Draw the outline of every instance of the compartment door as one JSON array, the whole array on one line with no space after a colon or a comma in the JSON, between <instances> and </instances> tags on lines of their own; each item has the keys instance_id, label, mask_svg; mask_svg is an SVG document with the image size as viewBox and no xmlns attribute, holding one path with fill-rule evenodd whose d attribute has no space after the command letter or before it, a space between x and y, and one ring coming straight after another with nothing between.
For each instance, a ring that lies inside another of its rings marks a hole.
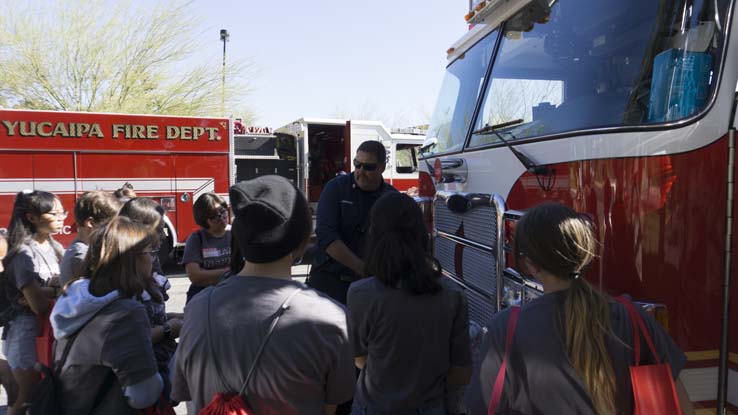
<instances>
[{"instance_id":1,"label":"compartment door","mask_svg":"<svg viewBox=\"0 0 738 415\"><path fill-rule=\"evenodd\" d=\"M174 155L175 187L177 198L177 226L180 242L184 242L191 232L195 231L199 227L194 220L193 211L194 202L204 193L215 192L228 201L229 179L229 156L225 154L200 155L199 154Z\"/></svg>"}]
</instances>

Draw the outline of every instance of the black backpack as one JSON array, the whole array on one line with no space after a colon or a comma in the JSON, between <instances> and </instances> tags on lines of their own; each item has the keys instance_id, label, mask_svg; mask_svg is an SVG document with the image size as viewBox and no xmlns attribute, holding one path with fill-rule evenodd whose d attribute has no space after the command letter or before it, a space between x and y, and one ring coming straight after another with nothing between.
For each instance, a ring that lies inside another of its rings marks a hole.
<instances>
[{"instance_id":1,"label":"black backpack","mask_svg":"<svg viewBox=\"0 0 738 415\"><path fill-rule=\"evenodd\" d=\"M0 272L0 327L7 327L10 321L11 321L18 315L18 310L13 305L9 297L12 292L17 289L8 279L5 272Z\"/></svg>"}]
</instances>

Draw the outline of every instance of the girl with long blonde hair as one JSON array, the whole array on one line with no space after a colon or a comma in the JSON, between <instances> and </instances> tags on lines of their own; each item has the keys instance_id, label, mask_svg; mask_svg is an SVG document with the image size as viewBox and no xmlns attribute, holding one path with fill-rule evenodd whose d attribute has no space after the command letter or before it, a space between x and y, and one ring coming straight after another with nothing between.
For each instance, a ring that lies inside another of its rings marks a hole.
<instances>
[{"instance_id":1,"label":"girl with long blonde hair","mask_svg":"<svg viewBox=\"0 0 738 415\"><path fill-rule=\"evenodd\" d=\"M594 287L584 278L588 267L596 256L597 244L590 222L568 207L558 203L546 203L528 210L516 226L515 245L520 271L542 282L544 295L524 305L511 341L502 396L495 413L502 414L631 414L633 410L633 395L628 367L634 363L632 329L627 312L624 307ZM475 370L467 399L474 415L487 413L491 392L504 355L510 311L506 310L495 315L485 340L485 355ZM651 334L661 360L670 363L685 414L690 405L682 384L677 378L686 361L686 357L659 324L651 317L641 313ZM651 364L655 359L647 352L641 359L641 364Z\"/></svg>"}]
</instances>

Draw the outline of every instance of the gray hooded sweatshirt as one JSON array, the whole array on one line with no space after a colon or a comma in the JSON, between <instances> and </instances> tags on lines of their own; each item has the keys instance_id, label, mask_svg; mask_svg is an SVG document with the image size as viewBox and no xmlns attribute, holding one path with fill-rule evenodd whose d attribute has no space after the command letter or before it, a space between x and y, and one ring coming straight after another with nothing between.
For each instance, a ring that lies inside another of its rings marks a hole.
<instances>
[{"instance_id":1,"label":"gray hooded sweatshirt","mask_svg":"<svg viewBox=\"0 0 738 415\"><path fill-rule=\"evenodd\" d=\"M106 313L101 310L120 298L121 303L125 302L125 308L132 309L146 317L144 307L132 299L122 299L119 291L113 291L102 297L97 297L91 294L89 290L90 283L89 279L79 279L68 286L65 294L58 299L52 311L50 318L54 335L58 340L67 339L78 332L96 317ZM153 375L130 385L125 385L126 382L119 380L123 388L123 393L129 406L138 409L145 408L155 403L160 396L163 386L163 382L153 361ZM151 349L149 326L147 322L143 327L132 327L140 334L142 329L149 334L149 343L142 345ZM110 367L120 379L119 373L127 372L126 368ZM79 343L87 332L83 330L74 343ZM56 356L60 359L63 349L57 349ZM130 350L124 350L119 354L130 354ZM69 355L71 356L76 344L73 344ZM62 383L64 383L64 368L62 368ZM153 351L144 349L149 353L153 359ZM99 355L105 355L104 349ZM141 347L137 343L132 346ZM98 365L106 365L101 361ZM116 329L112 326L111 331Z\"/></svg>"}]
</instances>

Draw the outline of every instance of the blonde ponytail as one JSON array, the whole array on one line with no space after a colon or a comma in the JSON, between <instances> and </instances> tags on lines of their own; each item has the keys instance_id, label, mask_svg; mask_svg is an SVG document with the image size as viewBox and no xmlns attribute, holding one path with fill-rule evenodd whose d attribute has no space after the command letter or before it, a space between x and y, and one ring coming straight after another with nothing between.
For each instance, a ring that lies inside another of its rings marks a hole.
<instances>
[{"instance_id":1,"label":"blonde ponytail","mask_svg":"<svg viewBox=\"0 0 738 415\"><path fill-rule=\"evenodd\" d=\"M568 290L563 313L567 351L573 367L583 381L593 405L597 414L604 415L616 413L615 402L615 376L611 361L606 345L606 337L611 331L610 313L607 298L582 278L576 278Z\"/></svg>"},{"instance_id":2,"label":"blonde ponytail","mask_svg":"<svg viewBox=\"0 0 738 415\"><path fill-rule=\"evenodd\" d=\"M557 278L572 283L567 290L562 313L559 317L565 329L564 337L567 353L574 368L584 384L597 414L610 415L616 412L615 400L616 386L614 371L606 345L606 340L612 329L608 298L580 276L595 257L596 241L589 222L567 207L557 203L546 203L528 210L516 227L515 243L518 254L526 257Z\"/></svg>"}]
</instances>

